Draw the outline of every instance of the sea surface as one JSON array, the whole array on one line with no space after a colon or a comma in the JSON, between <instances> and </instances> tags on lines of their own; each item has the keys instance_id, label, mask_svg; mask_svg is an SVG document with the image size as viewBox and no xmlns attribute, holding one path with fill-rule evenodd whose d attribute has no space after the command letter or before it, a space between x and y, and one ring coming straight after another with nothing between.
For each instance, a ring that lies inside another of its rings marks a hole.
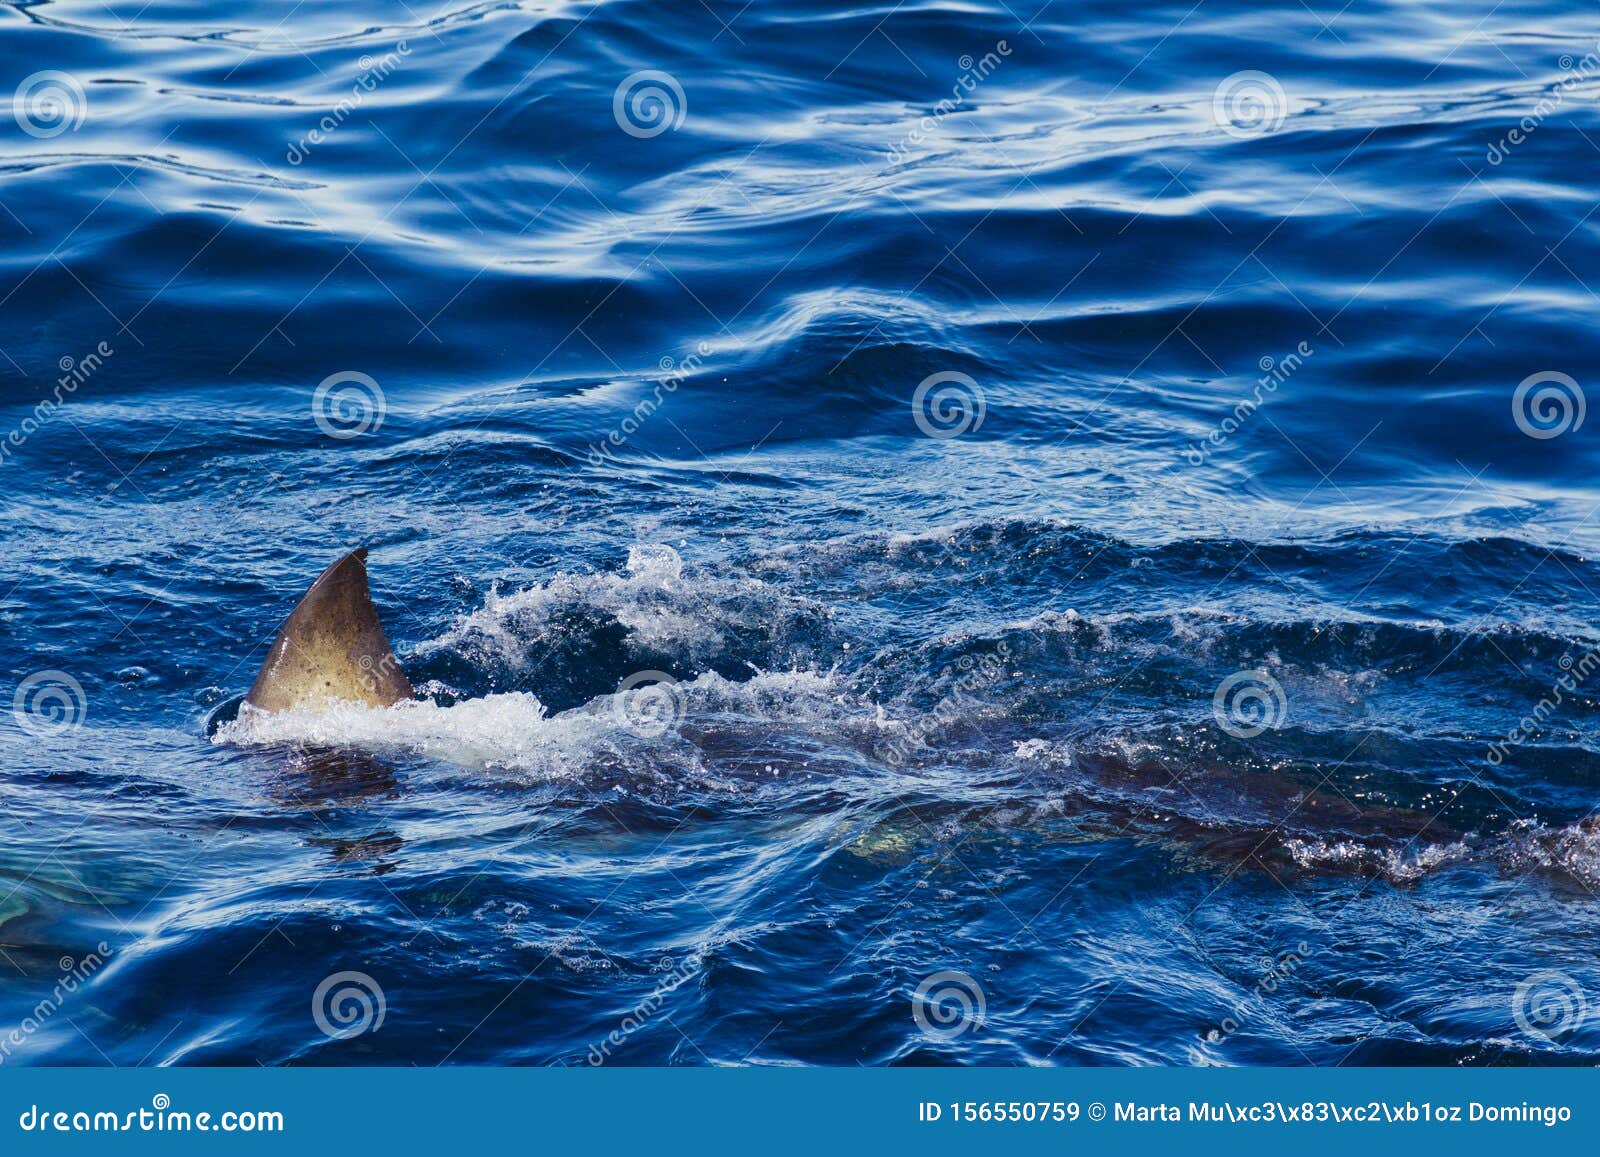
<instances>
[{"instance_id":1,"label":"sea surface","mask_svg":"<svg viewBox=\"0 0 1600 1157\"><path fill-rule=\"evenodd\" d=\"M1600 416L1585 415L1600 363L1600 11L1588 4L1004 0L619 2L12 0L1 5L0 304L0 1065L1522 1065L1600 1061ZM415 703L262 717L238 709L277 627L320 571L359 546Z\"/></svg>"}]
</instances>

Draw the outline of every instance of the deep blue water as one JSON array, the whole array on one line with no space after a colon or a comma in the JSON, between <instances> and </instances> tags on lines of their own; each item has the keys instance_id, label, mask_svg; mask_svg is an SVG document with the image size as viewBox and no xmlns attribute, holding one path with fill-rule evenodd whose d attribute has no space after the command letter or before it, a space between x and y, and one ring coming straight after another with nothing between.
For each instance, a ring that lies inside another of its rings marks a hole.
<instances>
[{"instance_id":1,"label":"deep blue water","mask_svg":"<svg viewBox=\"0 0 1600 1157\"><path fill-rule=\"evenodd\" d=\"M1600 352L1600 14L1592 5L926 2L341 3L0 3L0 91L19 91L0 134L0 709L0 1064L1109 1064L1562 1063L1600 1058L1600 733L1600 420L1581 421ZM334 558L364 544L387 628L425 703L224 723L298 594Z\"/></svg>"}]
</instances>

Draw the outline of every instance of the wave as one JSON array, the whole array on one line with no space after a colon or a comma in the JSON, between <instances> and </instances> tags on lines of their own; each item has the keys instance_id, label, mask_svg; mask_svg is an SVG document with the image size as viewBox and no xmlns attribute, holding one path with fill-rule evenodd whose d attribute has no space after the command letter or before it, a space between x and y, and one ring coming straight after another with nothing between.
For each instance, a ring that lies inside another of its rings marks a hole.
<instances>
[{"instance_id":1,"label":"wave","mask_svg":"<svg viewBox=\"0 0 1600 1157\"><path fill-rule=\"evenodd\" d=\"M565 706L598 693L643 667L663 667L682 678L710 668L730 676L756 669L807 664L829 636L829 613L824 605L786 593L756 578L710 573L703 567L689 576L677 551L664 543L630 546L624 571L588 574L560 573L546 582L505 594L492 590L481 606L415 650L422 671L476 687L530 686L551 701Z\"/></svg>"}]
</instances>

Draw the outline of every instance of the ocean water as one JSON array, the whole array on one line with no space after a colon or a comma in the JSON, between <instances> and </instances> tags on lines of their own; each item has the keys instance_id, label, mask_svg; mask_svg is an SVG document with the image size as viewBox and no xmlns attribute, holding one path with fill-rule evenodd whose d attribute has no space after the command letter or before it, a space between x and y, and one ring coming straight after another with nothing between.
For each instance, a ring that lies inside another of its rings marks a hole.
<instances>
[{"instance_id":1,"label":"ocean water","mask_svg":"<svg viewBox=\"0 0 1600 1157\"><path fill-rule=\"evenodd\" d=\"M230 3L16 0L0 5L0 94L0 340L0 1064L1247 1065L1593 1063L1600 1055L1600 735L1600 443L1585 404L1600 350L1600 24L1592 5L1415 3L746 2ZM359 545L417 703L260 719L235 713L277 626L319 571Z\"/></svg>"}]
</instances>

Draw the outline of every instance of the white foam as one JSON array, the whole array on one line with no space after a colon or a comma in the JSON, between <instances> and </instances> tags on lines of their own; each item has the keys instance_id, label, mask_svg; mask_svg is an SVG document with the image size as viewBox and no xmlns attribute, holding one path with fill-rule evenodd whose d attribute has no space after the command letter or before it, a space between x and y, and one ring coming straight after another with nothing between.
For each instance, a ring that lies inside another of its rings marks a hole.
<instances>
[{"instance_id":1,"label":"white foam","mask_svg":"<svg viewBox=\"0 0 1600 1157\"><path fill-rule=\"evenodd\" d=\"M1589 888L1600 886L1600 827L1583 823L1554 828L1534 821L1518 821L1501 834L1468 837L1458 841L1399 848L1369 846L1351 841L1291 840L1284 845L1300 866L1309 868L1330 867L1371 871L1395 883L1410 883L1448 866L1471 861L1495 864L1518 875L1539 871L1563 874Z\"/></svg>"},{"instance_id":2,"label":"white foam","mask_svg":"<svg viewBox=\"0 0 1600 1157\"><path fill-rule=\"evenodd\" d=\"M554 746L560 746L562 725L546 716L545 708L535 696L522 692L490 695L444 706L423 700L403 702L387 708L373 708L353 702L336 703L324 711L298 710L269 713L244 705L238 716L218 729L212 742L246 746L285 744L376 751L401 750L443 759L471 768L528 766Z\"/></svg>"},{"instance_id":3,"label":"white foam","mask_svg":"<svg viewBox=\"0 0 1600 1157\"><path fill-rule=\"evenodd\" d=\"M606 616L627 629L632 645L702 664L728 651L732 632L756 632L778 641L801 604L758 579L684 574L684 563L675 549L665 544L640 544L629 549L625 573L558 574L547 582L508 594L491 591L481 608L461 618L446 633L421 645L423 655L449 650L481 663L500 663L521 671L544 657L540 642L559 630L562 613L584 612Z\"/></svg>"},{"instance_id":4,"label":"white foam","mask_svg":"<svg viewBox=\"0 0 1600 1157\"><path fill-rule=\"evenodd\" d=\"M1591 890L1600 886L1600 826L1591 821L1554 828L1533 821L1518 821L1511 826L1502 855L1508 867L1518 873L1540 870L1564 873Z\"/></svg>"},{"instance_id":5,"label":"white foam","mask_svg":"<svg viewBox=\"0 0 1600 1157\"><path fill-rule=\"evenodd\" d=\"M1419 847L1376 847L1347 840L1289 839L1284 846L1298 866L1309 869L1330 868L1373 873L1395 883L1412 883L1441 868L1464 861L1473 851L1465 841L1437 844L1424 844Z\"/></svg>"},{"instance_id":6,"label":"white foam","mask_svg":"<svg viewBox=\"0 0 1600 1157\"><path fill-rule=\"evenodd\" d=\"M379 709L345 701L322 711L302 710L268 713L247 706L214 733L213 743L247 746L288 745L416 754L473 769L503 769L537 774L540 778L569 778L602 762L614 765L626 752L629 764L646 771L672 769L681 774L701 768L698 750L681 732L687 726L830 722L859 715L862 709L842 697L831 673L759 672L747 681L734 682L711 672L691 682L658 684L599 697L581 707L551 716L537 697L523 692L496 694L449 704L414 700Z\"/></svg>"}]
</instances>

